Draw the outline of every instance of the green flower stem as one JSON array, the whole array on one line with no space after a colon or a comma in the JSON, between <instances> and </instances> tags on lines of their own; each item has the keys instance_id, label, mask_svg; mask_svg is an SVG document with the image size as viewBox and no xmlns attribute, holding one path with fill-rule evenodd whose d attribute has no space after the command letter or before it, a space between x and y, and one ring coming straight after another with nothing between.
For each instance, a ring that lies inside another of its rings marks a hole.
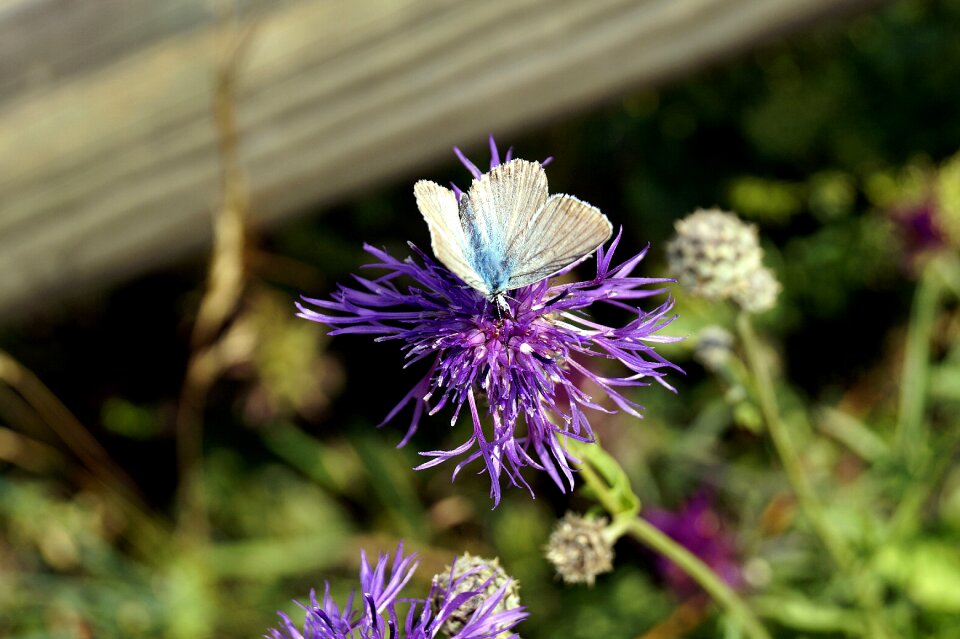
<instances>
[{"instance_id":1,"label":"green flower stem","mask_svg":"<svg viewBox=\"0 0 960 639\"><path fill-rule=\"evenodd\" d=\"M940 485L940 480L951 467L960 443L960 431L953 429L945 434L934 446L938 454L931 457L925 467L904 490L899 500L890 522L891 535L893 539L904 540L916 535L923 522L922 511L933 493Z\"/></svg>"},{"instance_id":2,"label":"green flower stem","mask_svg":"<svg viewBox=\"0 0 960 639\"><path fill-rule=\"evenodd\" d=\"M627 532L637 540L670 560L692 578L741 625L747 636L753 639L769 639L770 635L756 616L739 595L698 558L641 517L632 517L628 523Z\"/></svg>"},{"instance_id":3,"label":"green flower stem","mask_svg":"<svg viewBox=\"0 0 960 639\"><path fill-rule=\"evenodd\" d=\"M779 413L772 378L748 314L744 311L738 316L737 325L749 367L752 373L762 413L775 448L800 506L814 530L838 567L846 574L865 613L865 621L869 637L879 639L888 637L880 619L880 606L863 578L855 568L853 554L845 542L829 524L824 510L802 466L798 453L790 437L789 432Z\"/></svg>"},{"instance_id":4,"label":"green flower stem","mask_svg":"<svg viewBox=\"0 0 960 639\"><path fill-rule=\"evenodd\" d=\"M955 431L948 431L940 442L932 442L923 421L928 385L930 343L932 339L937 310L942 300L950 295L960 299L960 255L947 251L933 257L924 270L915 295L908 332L903 365L897 437L898 449L904 451L905 460L915 479L907 486L890 521L893 538L903 539L915 533L921 520L920 514L931 493L938 484L938 480L949 468L960 439ZM937 450L937 455L931 455L931 450Z\"/></svg>"},{"instance_id":5,"label":"green flower stem","mask_svg":"<svg viewBox=\"0 0 960 639\"><path fill-rule=\"evenodd\" d=\"M731 588L701 560L646 521L632 512L621 512L619 501L599 475L588 463L584 463L579 471L599 503L614 517L608 530L616 532L617 536L628 534L654 551L669 559L693 579L740 624L747 636L753 639L770 639L770 635L759 620L735 591Z\"/></svg>"},{"instance_id":6,"label":"green flower stem","mask_svg":"<svg viewBox=\"0 0 960 639\"><path fill-rule=\"evenodd\" d=\"M596 471L589 464L583 463L578 471L584 479L587 486L594 492L596 499L600 504L606 510L615 518L622 512L618 501ZM599 442L593 444L599 446Z\"/></svg>"},{"instance_id":7,"label":"green flower stem","mask_svg":"<svg viewBox=\"0 0 960 639\"><path fill-rule=\"evenodd\" d=\"M914 298L906 342L901 380L899 413L896 435L897 448L902 451L908 467L912 472L918 470L924 462L928 437L924 427L924 414L928 384L930 346L937 310L943 289L943 281L937 260L933 259L923 270Z\"/></svg>"},{"instance_id":8,"label":"green flower stem","mask_svg":"<svg viewBox=\"0 0 960 639\"><path fill-rule=\"evenodd\" d=\"M829 524L824 511L803 468L786 426L780 416L771 376L748 314L744 312L739 315L737 325L748 363L755 383L761 410L769 433L792 488L804 513L836 564L846 570L852 566L851 552Z\"/></svg>"}]
</instances>

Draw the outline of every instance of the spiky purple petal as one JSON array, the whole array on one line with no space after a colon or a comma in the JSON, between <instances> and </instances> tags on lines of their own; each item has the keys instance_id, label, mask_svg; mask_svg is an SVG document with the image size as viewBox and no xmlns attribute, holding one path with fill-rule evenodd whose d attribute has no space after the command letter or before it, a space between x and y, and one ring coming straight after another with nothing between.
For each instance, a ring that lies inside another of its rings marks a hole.
<instances>
[{"instance_id":1,"label":"spiky purple petal","mask_svg":"<svg viewBox=\"0 0 960 639\"><path fill-rule=\"evenodd\" d=\"M427 468L476 448L492 480L491 495L498 502L500 477L505 474L512 485L522 485L519 472L526 465L546 471L560 488L573 487L571 468L561 446L563 436L590 442L594 436L584 409L605 410L580 387L584 378L595 384L618 408L638 417L640 407L618 389L656 381L670 389L663 377L667 368L676 368L655 351L653 344L676 341L658 334L672 319L670 298L649 313L627 302L664 291L637 289L642 286L666 284L668 279L629 277L643 253L616 267L611 267L614 250L621 239L619 234L607 250L598 252L596 277L589 281L550 285L546 280L513 292L509 302L511 316L507 316L414 246L414 257L401 261L374 247L364 248L378 260L367 267L383 269L387 274L372 280L358 278L360 289L341 285L330 301L305 300L297 305L301 317L331 326L331 334L356 333L378 335L378 341L400 340L408 362L430 359L430 371L386 418L391 421L403 407L413 403L414 415L402 443L406 443L416 430L421 416L452 405L455 420L466 403L472 424L472 437L453 450L421 453L432 459L417 468ZM583 312L589 307L601 304L628 309L632 317L623 326L607 326ZM584 365L592 358L615 360L628 370L623 375L603 376ZM478 393L486 399L489 424L482 419L476 397ZM413 282L402 288L395 281L400 274Z\"/></svg>"}]
</instances>

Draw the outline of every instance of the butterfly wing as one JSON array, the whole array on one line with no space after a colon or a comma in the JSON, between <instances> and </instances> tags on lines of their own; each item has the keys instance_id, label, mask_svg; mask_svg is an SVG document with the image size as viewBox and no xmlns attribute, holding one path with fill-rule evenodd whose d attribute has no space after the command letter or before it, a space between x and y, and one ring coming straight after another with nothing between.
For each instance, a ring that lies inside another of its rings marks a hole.
<instances>
[{"instance_id":1,"label":"butterfly wing","mask_svg":"<svg viewBox=\"0 0 960 639\"><path fill-rule=\"evenodd\" d=\"M428 180L422 180L415 183L414 192L418 207L428 225L433 253L440 262L470 286L487 296L491 293L483 278L478 274L467 258L466 249L467 244L461 223L457 198L453 191Z\"/></svg>"},{"instance_id":2,"label":"butterfly wing","mask_svg":"<svg viewBox=\"0 0 960 639\"><path fill-rule=\"evenodd\" d=\"M496 294L515 287L509 285L513 272L522 265L517 250L535 230L530 225L531 216L543 207L548 195L548 187L545 173L539 163L516 159L497 166L474 182L460 201L460 217L465 238L467 258L474 270L486 283L489 294Z\"/></svg>"},{"instance_id":3,"label":"butterfly wing","mask_svg":"<svg viewBox=\"0 0 960 639\"><path fill-rule=\"evenodd\" d=\"M516 265L511 274L506 288L513 289L535 283L553 274L595 250L612 236L612 225L606 216L598 209L570 195L554 194L534 214L527 217L526 222L517 237L509 240L511 247L511 256Z\"/></svg>"},{"instance_id":4,"label":"butterfly wing","mask_svg":"<svg viewBox=\"0 0 960 639\"><path fill-rule=\"evenodd\" d=\"M430 229L433 252L440 261L471 287L489 296L537 282L553 274L593 251L612 235L612 224L598 209L569 195L549 196L546 175L539 163L516 159L498 166L474 182L458 203L453 191L423 179L414 186L417 204Z\"/></svg>"}]
</instances>

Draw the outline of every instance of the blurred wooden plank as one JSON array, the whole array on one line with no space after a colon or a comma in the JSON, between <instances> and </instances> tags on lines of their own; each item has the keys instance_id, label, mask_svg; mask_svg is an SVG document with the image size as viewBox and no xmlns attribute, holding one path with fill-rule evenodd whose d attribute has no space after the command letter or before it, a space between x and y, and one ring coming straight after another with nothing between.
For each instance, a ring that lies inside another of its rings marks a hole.
<instances>
[{"instance_id":1,"label":"blurred wooden plank","mask_svg":"<svg viewBox=\"0 0 960 639\"><path fill-rule=\"evenodd\" d=\"M108 65L137 50L152 46L166 38L213 26L216 17L211 11L212 2L199 0L0 0L0 103L15 94L54 84L62 79L91 69ZM281 3L288 4L295 0L245 0L236 3L244 8L247 15L262 15L271 1L274 8Z\"/></svg>"},{"instance_id":2,"label":"blurred wooden plank","mask_svg":"<svg viewBox=\"0 0 960 639\"><path fill-rule=\"evenodd\" d=\"M674 75L851 3L834 0L428 0L293 0L252 5L261 17L243 79L239 107L243 159L254 195L256 222L263 224L287 217L309 205L329 201L449 152L452 143L473 144L489 131L505 132ZM211 16L197 13L198 1L100 0L94 3L36 0L0 10L0 52L15 56L0 68L0 321L17 317L36 304L53 304L58 296L113 282L201 248L210 239L210 211L218 199L219 170L210 111L213 67L224 38ZM43 6L59 7L58 20L75 18L82 35L50 25L34 14ZM76 60L48 41L50 37L74 47ZM16 29L18 46L3 48Z\"/></svg>"}]
</instances>

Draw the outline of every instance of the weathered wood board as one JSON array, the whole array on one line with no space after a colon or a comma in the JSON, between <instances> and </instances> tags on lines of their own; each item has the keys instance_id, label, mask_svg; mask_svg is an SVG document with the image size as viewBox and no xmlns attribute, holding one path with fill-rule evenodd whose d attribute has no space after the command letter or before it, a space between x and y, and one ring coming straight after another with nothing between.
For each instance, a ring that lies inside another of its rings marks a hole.
<instances>
[{"instance_id":1,"label":"weathered wood board","mask_svg":"<svg viewBox=\"0 0 960 639\"><path fill-rule=\"evenodd\" d=\"M238 104L242 161L251 181L256 224L268 224L316 204L330 201L448 153L452 144L474 144L488 132L505 133L677 75L825 14L865 4L833 0L257 0L239 4L259 22L241 80ZM203 0L0 0L0 322L13 320L39 305L54 305L65 296L118 281L202 248L210 239L210 212L219 199L219 164L210 109L214 69L224 41L224 27Z\"/></svg>"}]
</instances>

